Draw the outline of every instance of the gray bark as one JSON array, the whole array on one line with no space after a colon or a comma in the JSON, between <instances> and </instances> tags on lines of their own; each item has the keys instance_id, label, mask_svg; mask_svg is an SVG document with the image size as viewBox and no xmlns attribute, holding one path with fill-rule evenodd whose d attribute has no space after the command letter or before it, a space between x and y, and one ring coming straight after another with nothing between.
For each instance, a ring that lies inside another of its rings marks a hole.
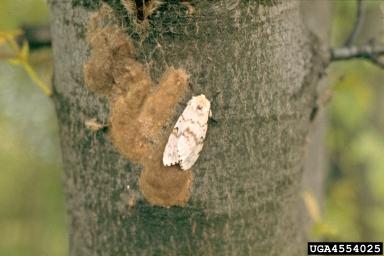
<instances>
[{"instance_id":1,"label":"gray bark","mask_svg":"<svg viewBox=\"0 0 384 256\"><path fill-rule=\"evenodd\" d=\"M70 255L305 255L307 225L303 225L301 195L305 161L316 158L317 147L307 150L307 136L312 126L310 116L316 98L318 77L324 68L318 40L304 24L299 1L236 1L220 0L215 1L193 1L197 15L190 17L180 14L183 7L172 0L164 6L161 13L153 17L147 38L143 40L134 36L141 63L151 63L151 76L156 81L169 65L185 69L190 75L195 94L203 93L213 100L212 110L217 123L210 126L202 154L194 167L191 196L185 206L167 208L150 205L141 195L138 183L141 167L118 153L104 132L94 134L84 127L85 120L95 117L99 120L108 121L108 103L105 98L96 96L84 86L83 66L89 53L89 47L84 36L90 11L69 1L51 1L53 50L55 59L54 86L64 165L64 181L70 225ZM132 207L125 206L121 196L127 191L127 184L137 196L137 203ZM316 145L320 148L323 131L319 131ZM323 171L305 164L309 172ZM322 183L308 179L320 188ZM160 43L161 51L156 47Z\"/></svg>"},{"instance_id":2,"label":"gray bark","mask_svg":"<svg viewBox=\"0 0 384 256\"><path fill-rule=\"evenodd\" d=\"M325 137L327 121L325 107L319 98L326 94L329 89L329 82L326 76L323 74L317 84L317 102L313 107L317 109L317 113L309 129L309 132L307 136L307 144L305 148L304 172L302 179L302 189L312 194L317 201L321 211L324 197L324 181L328 164L328 160L325 148ZM303 20L308 30L312 32L322 43L321 47L328 47L331 25L330 23L332 19L331 14L331 1L315 0L309 1L302 1L302 8ZM310 231L310 228L313 223L313 219L309 216L306 207L303 208L303 221L306 223L307 231Z\"/></svg>"}]
</instances>

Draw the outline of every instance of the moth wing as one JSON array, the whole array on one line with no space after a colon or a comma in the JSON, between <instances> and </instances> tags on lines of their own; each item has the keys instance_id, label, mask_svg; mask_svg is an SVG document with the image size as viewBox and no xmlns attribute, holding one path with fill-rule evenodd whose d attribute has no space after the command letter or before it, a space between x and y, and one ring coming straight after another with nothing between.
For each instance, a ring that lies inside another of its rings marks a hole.
<instances>
[{"instance_id":1,"label":"moth wing","mask_svg":"<svg viewBox=\"0 0 384 256\"><path fill-rule=\"evenodd\" d=\"M163 153L163 165L166 166L171 166L179 163L179 159L177 147L178 141L183 131L183 121L184 123L183 115L181 115L178 119L169 137Z\"/></svg>"},{"instance_id":2,"label":"moth wing","mask_svg":"<svg viewBox=\"0 0 384 256\"><path fill-rule=\"evenodd\" d=\"M185 128L185 124L184 123L185 121L183 116L186 111L190 111L188 105L187 107L183 112L181 116L178 119L176 123L170 136L169 137L163 153L163 165L166 166L171 166L179 163L179 158L177 146L179 140L182 133Z\"/></svg>"},{"instance_id":3,"label":"moth wing","mask_svg":"<svg viewBox=\"0 0 384 256\"><path fill-rule=\"evenodd\" d=\"M203 141L204 141L207 129L207 125L205 124L202 126L197 123L189 122L186 129L183 130L179 139L177 145L179 164L182 170L186 170L190 169L197 160L201 151L203 147Z\"/></svg>"},{"instance_id":4,"label":"moth wing","mask_svg":"<svg viewBox=\"0 0 384 256\"><path fill-rule=\"evenodd\" d=\"M165 147L165 149L163 153L163 165L165 166L169 166L177 164L179 162L177 148L178 134L177 136L178 130L179 129L175 126L171 134L168 139L168 141Z\"/></svg>"}]
</instances>

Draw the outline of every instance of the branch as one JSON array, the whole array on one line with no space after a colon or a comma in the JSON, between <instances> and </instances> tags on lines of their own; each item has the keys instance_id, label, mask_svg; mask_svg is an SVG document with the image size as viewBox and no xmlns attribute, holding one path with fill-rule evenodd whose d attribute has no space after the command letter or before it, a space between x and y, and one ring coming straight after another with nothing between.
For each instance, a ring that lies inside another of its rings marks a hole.
<instances>
[{"instance_id":1,"label":"branch","mask_svg":"<svg viewBox=\"0 0 384 256\"><path fill-rule=\"evenodd\" d=\"M353 42L354 41L364 19L363 13L364 14L362 6L362 0L357 0L356 18L351 31L349 35L344 43L344 46L350 46Z\"/></svg>"},{"instance_id":2,"label":"branch","mask_svg":"<svg viewBox=\"0 0 384 256\"><path fill-rule=\"evenodd\" d=\"M384 55L384 46L380 45L378 46L371 44L368 45L343 47L330 49L331 61L350 60L348 59L358 58L365 59L380 67L384 68L384 62L380 60L380 56Z\"/></svg>"},{"instance_id":3,"label":"branch","mask_svg":"<svg viewBox=\"0 0 384 256\"><path fill-rule=\"evenodd\" d=\"M361 46L356 46L352 44L356 37L361 26L364 16L362 0L357 0L356 18L351 31L348 37L345 42L343 47L330 49L330 60L333 61L347 60L357 58L363 59L367 60L376 65L384 69L384 61L379 58L384 54L384 45L375 45L373 40L368 44Z\"/></svg>"},{"instance_id":4,"label":"branch","mask_svg":"<svg viewBox=\"0 0 384 256\"><path fill-rule=\"evenodd\" d=\"M379 67L384 69L384 61L380 60L379 57L372 57L371 60L371 62Z\"/></svg>"},{"instance_id":5,"label":"branch","mask_svg":"<svg viewBox=\"0 0 384 256\"><path fill-rule=\"evenodd\" d=\"M51 45L51 39L50 30L48 26L35 26L31 27L29 26L26 26L22 27L24 34L17 40L21 42L26 39L28 42L31 49L36 49L44 47L50 47Z\"/></svg>"},{"instance_id":6,"label":"branch","mask_svg":"<svg viewBox=\"0 0 384 256\"><path fill-rule=\"evenodd\" d=\"M379 56L384 54L384 46L380 45L381 46L371 45L365 45L361 46L351 46L347 47L333 48L329 51L331 51L331 61L346 60L354 58L361 58L370 60L370 59L374 58L378 58Z\"/></svg>"}]
</instances>

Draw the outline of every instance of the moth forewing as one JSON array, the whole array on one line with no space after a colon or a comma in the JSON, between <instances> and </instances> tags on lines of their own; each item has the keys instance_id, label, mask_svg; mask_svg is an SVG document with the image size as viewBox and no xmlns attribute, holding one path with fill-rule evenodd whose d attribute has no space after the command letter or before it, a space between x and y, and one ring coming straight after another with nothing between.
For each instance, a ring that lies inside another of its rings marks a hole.
<instances>
[{"instance_id":1,"label":"moth forewing","mask_svg":"<svg viewBox=\"0 0 384 256\"><path fill-rule=\"evenodd\" d=\"M210 101L203 94L198 96L194 96L188 103L182 114L179 118L171 134L168 139L163 155L163 165L168 166L178 164L180 165L181 169L186 170L190 169L197 160L202 149L208 126L207 122L209 117L212 113L210 109Z\"/></svg>"},{"instance_id":2,"label":"moth forewing","mask_svg":"<svg viewBox=\"0 0 384 256\"><path fill-rule=\"evenodd\" d=\"M177 143L178 138L177 131L177 127L175 127L170 135L163 154L163 162L164 166L169 166L177 164L180 161L178 160Z\"/></svg>"}]
</instances>

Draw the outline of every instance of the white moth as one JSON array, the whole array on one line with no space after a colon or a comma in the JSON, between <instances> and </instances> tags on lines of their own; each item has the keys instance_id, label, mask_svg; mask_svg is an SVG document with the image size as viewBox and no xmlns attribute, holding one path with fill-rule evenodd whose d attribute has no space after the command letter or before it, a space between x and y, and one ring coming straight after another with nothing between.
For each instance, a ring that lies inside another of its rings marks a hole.
<instances>
[{"instance_id":1,"label":"white moth","mask_svg":"<svg viewBox=\"0 0 384 256\"><path fill-rule=\"evenodd\" d=\"M210 102L203 94L201 95L192 97L187 104L187 106L180 117L179 117L167 142L163 155L163 165L168 166L179 164L182 170L186 170L190 169L199 157L199 154L203 147L203 142L205 138L208 126L208 119L212 114L210 108Z\"/></svg>"}]
</instances>

